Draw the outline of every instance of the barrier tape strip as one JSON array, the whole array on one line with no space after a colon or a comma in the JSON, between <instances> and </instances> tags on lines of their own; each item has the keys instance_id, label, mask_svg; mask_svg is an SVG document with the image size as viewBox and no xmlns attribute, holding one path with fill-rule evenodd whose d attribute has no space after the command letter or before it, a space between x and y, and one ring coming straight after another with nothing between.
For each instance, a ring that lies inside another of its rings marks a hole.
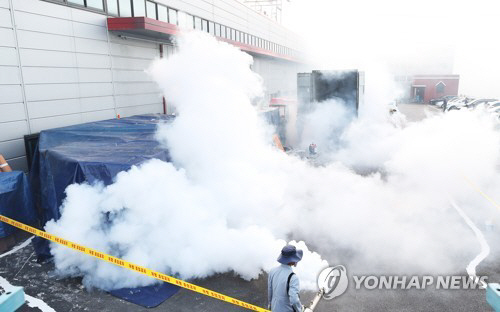
<instances>
[{"instance_id":1,"label":"barrier tape strip","mask_svg":"<svg viewBox=\"0 0 500 312\"><path fill-rule=\"evenodd\" d=\"M466 176L464 175L463 177L466 182L481 195L486 199L492 203L500 212L500 205L492 198L485 193L470 179Z\"/></svg>"},{"instance_id":2,"label":"barrier tape strip","mask_svg":"<svg viewBox=\"0 0 500 312\"><path fill-rule=\"evenodd\" d=\"M0 221L4 222L27 232L59 244L94 257L98 259L106 261L118 266L149 276L158 280L172 284L204 295L242 307L250 310L264 312L271 312L265 309L219 293L181 280L164 274L135 264L127 261L75 243L27 225L4 216L0 214Z\"/></svg>"}]
</instances>

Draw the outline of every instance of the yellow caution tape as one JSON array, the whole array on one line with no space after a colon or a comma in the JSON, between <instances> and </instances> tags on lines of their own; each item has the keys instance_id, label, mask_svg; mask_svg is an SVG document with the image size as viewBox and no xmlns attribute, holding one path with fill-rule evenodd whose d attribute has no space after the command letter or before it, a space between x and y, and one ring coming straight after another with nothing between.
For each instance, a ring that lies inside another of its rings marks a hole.
<instances>
[{"instance_id":1,"label":"yellow caution tape","mask_svg":"<svg viewBox=\"0 0 500 312\"><path fill-rule=\"evenodd\" d=\"M0 214L0 221L4 222L27 232L51 241L65 246L94 257L111 263L116 265L151 277L161 281L165 282L214 298L251 310L256 311L269 312L269 310L253 305L205 288L181 280L147 268L140 266L119 258L111 256L91 248L86 247L48 233L27 225L4 216Z\"/></svg>"},{"instance_id":2,"label":"yellow caution tape","mask_svg":"<svg viewBox=\"0 0 500 312\"><path fill-rule=\"evenodd\" d=\"M473 182L468 177L464 175L463 177L466 182L481 195L486 199L492 203L496 208L500 210L500 205L492 198L485 193Z\"/></svg>"}]
</instances>

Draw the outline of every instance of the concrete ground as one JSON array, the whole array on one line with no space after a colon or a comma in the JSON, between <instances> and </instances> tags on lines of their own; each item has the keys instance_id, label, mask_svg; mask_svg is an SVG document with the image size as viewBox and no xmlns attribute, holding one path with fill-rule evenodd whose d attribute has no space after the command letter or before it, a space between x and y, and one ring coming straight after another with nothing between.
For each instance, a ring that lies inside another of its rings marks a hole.
<instances>
[{"instance_id":1,"label":"concrete ground","mask_svg":"<svg viewBox=\"0 0 500 312\"><path fill-rule=\"evenodd\" d=\"M418 121L424 119L428 116L435 114L441 113L441 110L437 107L432 105L424 104L398 104L398 108L400 112L406 116L407 120L411 122Z\"/></svg>"},{"instance_id":2,"label":"concrete ground","mask_svg":"<svg viewBox=\"0 0 500 312\"><path fill-rule=\"evenodd\" d=\"M79 277L60 279L53 273L54 267L52 262L38 264L33 248L29 243L26 246L8 255L0 256L0 286L6 282L16 286L23 286L27 294L44 302L48 306L40 308L25 305L18 311L106 311L117 312L140 311L243 311L243 309L187 290L182 289L174 296L156 308L146 309L114 297L105 292L97 290L87 291L83 286ZM485 290L437 290L431 287L425 290L356 290L351 281L348 290L341 296L333 300L320 302L316 311L462 311L493 311L485 301ZM245 281L230 273L226 273L199 280L190 281L196 284L262 307L266 307L267 295L267 278L264 273L258 280ZM500 263L498 246L492 246L492 253L478 268L478 275L488 275L490 282L500 282ZM399 110L411 121L421 120L428 114L440 114L439 110L426 104L399 104ZM316 248L327 260L334 259L347 266L349 274L362 275L363 268L356 268L349 264L349 255L344 255L342 251L338 251L333 255ZM308 303L315 293L304 292L300 294L303 303ZM451 272L448 274L464 275L466 272ZM373 274L380 274L384 272L369 272Z\"/></svg>"}]
</instances>

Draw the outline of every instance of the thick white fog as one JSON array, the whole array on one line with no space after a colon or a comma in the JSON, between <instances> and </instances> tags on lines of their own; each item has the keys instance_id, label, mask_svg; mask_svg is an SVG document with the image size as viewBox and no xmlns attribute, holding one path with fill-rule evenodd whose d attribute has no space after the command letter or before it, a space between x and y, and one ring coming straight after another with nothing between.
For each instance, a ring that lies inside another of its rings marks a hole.
<instances>
[{"instance_id":1,"label":"thick white fog","mask_svg":"<svg viewBox=\"0 0 500 312\"><path fill-rule=\"evenodd\" d=\"M498 211L466 183L463 176L473 181L485 192L496 196L500 183L499 161L500 141L498 124L483 112L456 111L430 117L420 122L396 128L386 116L385 95L367 92L366 113L350 123L343 120L340 107L320 106L323 111L310 116L306 141L315 140L327 160L323 166L314 166L307 161L281 152L272 145L272 129L261 120L251 103L252 98L262 94L261 79L249 69L253 59L236 48L203 34L190 33L179 37L177 53L152 65L150 73L176 108L179 116L170 124L160 125L157 138L171 153L173 163L152 160L119 174L113 185L71 185L66 189L67 197L61 208L61 220L49 222L45 229L51 233L147 267L185 278L205 277L215 273L233 271L245 279L255 278L277 264L276 259L285 242L295 240L300 248L307 249L297 269L303 288L314 289L316 277L322 267L336 260L341 252L350 252L352 262L363 266L366 271L382 267L415 272L462 271L480 249L474 234L449 202L451 197L481 228L486 221L499 222ZM151 284L153 280L54 244L50 247L60 274L82 274L85 284L106 289ZM391 87L378 84L376 90ZM386 81L372 78L373 83Z\"/></svg>"}]
</instances>

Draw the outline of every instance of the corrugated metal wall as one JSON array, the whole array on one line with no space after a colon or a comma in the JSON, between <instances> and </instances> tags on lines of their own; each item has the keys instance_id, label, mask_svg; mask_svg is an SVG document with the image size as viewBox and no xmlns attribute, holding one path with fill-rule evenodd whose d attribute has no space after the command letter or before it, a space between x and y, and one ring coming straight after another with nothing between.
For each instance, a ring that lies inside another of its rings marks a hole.
<instances>
[{"instance_id":1,"label":"corrugated metal wall","mask_svg":"<svg viewBox=\"0 0 500 312\"><path fill-rule=\"evenodd\" d=\"M45 129L111 118L117 115L126 116L145 113L158 113L163 111L162 97L156 85L144 71L153 59L159 57L159 45L155 43L135 40L125 40L109 34L106 27L106 16L78 9L36 0L0 0L0 151L8 160L14 169L25 170L27 166L25 156L23 135L31 133L35 133Z\"/></svg>"}]
</instances>

